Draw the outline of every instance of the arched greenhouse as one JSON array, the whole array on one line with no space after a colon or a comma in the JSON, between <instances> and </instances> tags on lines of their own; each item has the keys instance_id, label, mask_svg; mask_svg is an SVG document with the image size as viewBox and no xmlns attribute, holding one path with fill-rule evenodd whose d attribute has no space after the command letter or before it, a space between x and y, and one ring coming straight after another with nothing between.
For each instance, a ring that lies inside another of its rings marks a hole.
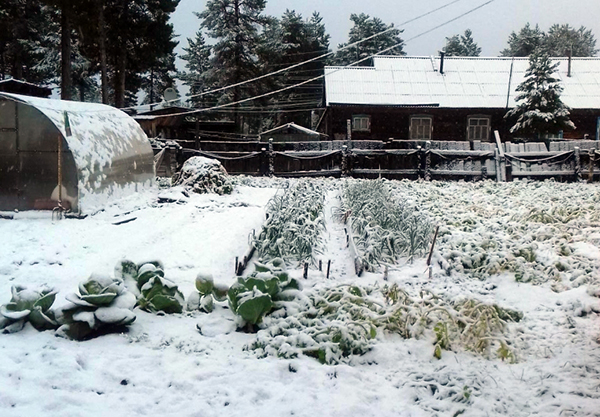
<instances>
[{"instance_id":1,"label":"arched greenhouse","mask_svg":"<svg viewBox=\"0 0 600 417\"><path fill-rule=\"evenodd\" d=\"M138 124L127 114L115 108L101 104L54 100L4 93L0 93L0 211L15 210L49 210L57 207L60 199L62 207L77 213L87 213L97 210L112 200L153 185L154 175L153 153L147 137Z\"/></svg>"}]
</instances>

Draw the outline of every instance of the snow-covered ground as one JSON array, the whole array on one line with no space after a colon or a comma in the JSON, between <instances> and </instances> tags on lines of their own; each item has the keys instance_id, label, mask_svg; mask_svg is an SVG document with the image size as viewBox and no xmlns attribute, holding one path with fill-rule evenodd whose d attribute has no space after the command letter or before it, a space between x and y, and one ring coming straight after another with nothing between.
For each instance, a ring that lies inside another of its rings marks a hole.
<instances>
[{"instance_id":1,"label":"snow-covered ground","mask_svg":"<svg viewBox=\"0 0 600 417\"><path fill-rule=\"evenodd\" d=\"M388 284L395 283L413 294L424 288L449 298L468 297L521 311L525 319L509 325L517 357L516 364L484 358L466 350L444 351L440 360L433 357L433 339L427 335L419 339L406 339L379 331L371 352L338 365L322 365L313 358L280 359L272 356L259 360L253 351L243 349L257 336L236 331L233 314L223 302L209 315L197 311L158 316L135 309L137 318L126 334L109 334L82 343L55 336L53 331L38 332L28 324L22 332L0 335L0 417L9 416L317 416L589 416L600 415L600 298L592 295L600 283L600 185L543 183L461 183L389 182L397 196L427 214L441 227L431 282L422 259L410 264L402 263L390 270ZM125 258L138 262L157 259L164 263L166 276L176 282L186 297L194 290L194 278L200 271L211 272L218 283L233 284L235 259L246 252L251 232L260 230L268 200L291 180L244 179L231 195L182 195L176 189L133 196L84 219L51 220L49 213L16 213L13 220L0 220L0 305L9 302L11 285L50 285L59 291L55 307L65 303L65 297L93 272L111 274L118 261ZM332 261L330 281L323 272L311 269L307 280L303 280L301 269L290 273L302 281L305 290L344 283L385 285L382 272L355 277L342 228L330 213L343 180L320 180L327 189L325 247L320 259ZM534 262L525 262L515 255L524 246L537 256ZM464 252L466 262L445 256L448 251ZM489 256L500 258L481 263L481 242ZM179 202L158 203L158 194Z\"/></svg>"}]
</instances>

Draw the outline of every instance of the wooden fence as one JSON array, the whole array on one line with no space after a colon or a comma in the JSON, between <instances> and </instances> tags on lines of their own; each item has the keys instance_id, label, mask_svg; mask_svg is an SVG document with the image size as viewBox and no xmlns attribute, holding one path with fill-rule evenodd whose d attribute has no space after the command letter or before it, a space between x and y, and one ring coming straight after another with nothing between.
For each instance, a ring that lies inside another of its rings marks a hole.
<instances>
[{"instance_id":1,"label":"wooden fence","mask_svg":"<svg viewBox=\"0 0 600 417\"><path fill-rule=\"evenodd\" d=\"M283 143L263 142L219 142L201 143L201 150L183 149L178 160L182 162L191 156L200 155L219 160L230 174L263 175L286 177L311 176L348 176L360 178L374 178L381 177L397 179L482 179L491 178L500 181L509 181L515 178L543 179L554 178L563 181L586 179L592 181L600 176L599 141L565 141L549 143L550 151L545 143L525 143L521 144L501 143L497 136L497 143L483 142L415 141L400 140L380 141L334 141Z\"/></svg>"}]
</instances>

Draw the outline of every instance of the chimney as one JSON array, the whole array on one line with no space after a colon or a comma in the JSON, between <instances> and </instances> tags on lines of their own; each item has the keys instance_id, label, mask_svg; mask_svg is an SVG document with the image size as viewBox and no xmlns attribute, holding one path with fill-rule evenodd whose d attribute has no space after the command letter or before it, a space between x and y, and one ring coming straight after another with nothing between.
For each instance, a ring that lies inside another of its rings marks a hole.
<instances>
[{"instance_id":1,"label":"chimney","mask_svg":"<svg viewBox=\"0 0 600 417\"><path fill-rule=\"evenodd\" d=\"M567 76L570 77L571 77L572 58L572 49L570 48L568 52L568 71Z\"/></svg>"},{"instance_id":2,"label":"chimney","mask_svg":"<svg viewBox=\"0 0 600 417\"><path fill-rule=\"evenodd\" d=\"M444 68L444 59L445 53L444 51L440 51L440 66L439 70L440 74L444 74L443 70Z\"/></svg>"}]
</instances>

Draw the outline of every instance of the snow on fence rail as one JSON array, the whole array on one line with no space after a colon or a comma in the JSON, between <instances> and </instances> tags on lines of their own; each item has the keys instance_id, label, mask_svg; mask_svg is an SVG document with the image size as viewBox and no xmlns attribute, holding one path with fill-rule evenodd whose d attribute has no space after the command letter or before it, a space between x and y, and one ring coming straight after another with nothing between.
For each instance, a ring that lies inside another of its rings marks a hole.
<instances>
[{"instance_id":1,"label":"snow on fence rail","mask_svg":"<svg viewBox=\"0 0 600 417\"><path fill-rule=\"evenodd\" d=\"M600 176L599 141L571 141L549 142L550 152L545 143L497 143L484 142L416 141L392 140L387 142L367 141L345 141L277 143L271 142L232 142L211 142L212 146L203 146L202 150L182 149L181 161L195 155L201 155L219 160L229 173L257 176L299 177L320 176L347 176L361 178L374 178L383 177L397 179L495 179L499 181L509 181L515 178L574 180L586 179L592 181Z\"/></svg>"}]
</instances>

